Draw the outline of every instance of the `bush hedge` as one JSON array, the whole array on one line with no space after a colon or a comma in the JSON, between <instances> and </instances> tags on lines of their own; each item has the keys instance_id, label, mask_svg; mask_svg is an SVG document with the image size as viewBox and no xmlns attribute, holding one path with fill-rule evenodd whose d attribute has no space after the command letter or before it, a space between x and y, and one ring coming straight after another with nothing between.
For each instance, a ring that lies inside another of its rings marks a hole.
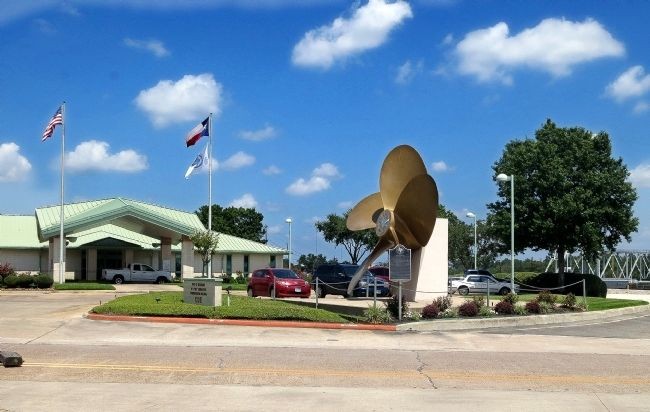
<instances>
[{"instance_id":1,"label":"bush hedge","mask_svg":"<svg viewBox=\"0 0 650 412\"><path fill-rule=\"evenodd\" d=\"M18 286L18 276L11 274L13 275L9 275L4 278L4 283L7 288L17 288Z\"/></svg>"},{"instance_id":2,"label":"bush hedge","mask_svg":"<svg viewBox=\"0 0 650 412\"><path fill-rule=\"evenodd\" d=\"M581 283L576 284L571 286L563 287L586 279L586 294L590 297L600 297L605 298L607 294L607 285L596 275L591 274L569 273L560 274L549 272L545 272L530 278L526 281L526 285L541 289L555 289L551 292L558 294L565 294L572 293L577 296L583 296L583 287ZM522 286L522 290L526 290L526 286ZM553 288L564 287L559 290Z\"/></svg>"},{"instance_id":3,"label":"bush hedge","mask_svg":"<svg viewBox=\"0 0 650 412\"><path fill-rule=\"evenodd\" d=\"M53 283L54 283L53 278L46 274L40 274L35 277L35 281L36 285L39 289L44 289L52 287Z\"/></svg>"}]
</instances>

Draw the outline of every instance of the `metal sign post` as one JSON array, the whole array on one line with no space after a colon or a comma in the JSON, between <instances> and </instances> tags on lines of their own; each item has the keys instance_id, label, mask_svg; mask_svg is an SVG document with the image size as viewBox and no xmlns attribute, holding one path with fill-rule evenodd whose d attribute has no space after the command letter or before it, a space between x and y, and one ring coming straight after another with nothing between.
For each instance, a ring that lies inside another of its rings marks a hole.
<instances>
[{"instance_id":1,"label":"metal sign post","mask_svg":"<svg viewBox=\"0 0 650 412\"><path fill-rule=\"evenodd\" d=\"M394 248L389 250L389 281L398 281L398 302L399 306L398 311L398 320L402 321L402 281L411 281L411 250L399 244Z\"/></svg>"}]
</instances>

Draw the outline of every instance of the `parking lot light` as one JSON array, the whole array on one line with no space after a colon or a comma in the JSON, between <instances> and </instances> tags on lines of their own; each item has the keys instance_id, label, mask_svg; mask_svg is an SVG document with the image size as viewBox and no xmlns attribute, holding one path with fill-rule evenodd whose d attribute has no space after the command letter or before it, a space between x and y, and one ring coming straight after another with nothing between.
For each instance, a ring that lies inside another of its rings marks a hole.
<instances>
[{"instance_id":1,"label":"parking lot light","mask_svg":"<svg viewBox=\"0 0 650 412\"><path fill-rule=\"evenodd\" d=\"M466 213L466 217L471 218L474 220L474 269L477 270L477 222L476 218L477 219L475 214L471 212Z\"/></svg>"},{"instance_id":2,"label":"parking lot light","mask_svg":"<svg viewBox=\"0 0 650 412\"><path fill-rule=\"evenodd\" d=\"M496 176L496 180L500 182L505 182L510 181L511 185L511 197L510 201L511 207L511 292L516 293L514 285L514 221L514 175L509 176L502 173Z\"/></svg>"}]
</instances>

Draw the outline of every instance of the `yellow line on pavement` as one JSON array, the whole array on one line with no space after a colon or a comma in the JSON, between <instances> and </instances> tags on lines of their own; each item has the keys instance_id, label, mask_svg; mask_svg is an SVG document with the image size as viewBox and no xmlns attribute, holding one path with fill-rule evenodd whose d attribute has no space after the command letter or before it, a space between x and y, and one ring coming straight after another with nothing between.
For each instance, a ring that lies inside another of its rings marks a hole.
<instances>
[{"instance_id":1,"label":"yellow line on pavement","mask_svg":"<svg viewBox=\"0 0 650 412\"><path fill-rule=\"evenodd\" d=\"M413 370L396 371L380 370L362 371L354 370L335 370L317 369L313 370L301 369L249 368L188 367L156 365L87 364L64 363L26 362L23 367L62 369L89 369L111 371L170 372L182 373L231 374L279 375L324 377L329 376L369 378L390 378L413 379L425 375L431 378L434 382L438 380L455 380L483 382L488 381L509 381L523 383L601 384L614 385L633 385L650 386L650 376L633 377L629 376L599 375L552 375L539 373L533 374L524 374L484 373L472 371L457 371L424 370L420 372Z\"/></svg>"}]
</instances>

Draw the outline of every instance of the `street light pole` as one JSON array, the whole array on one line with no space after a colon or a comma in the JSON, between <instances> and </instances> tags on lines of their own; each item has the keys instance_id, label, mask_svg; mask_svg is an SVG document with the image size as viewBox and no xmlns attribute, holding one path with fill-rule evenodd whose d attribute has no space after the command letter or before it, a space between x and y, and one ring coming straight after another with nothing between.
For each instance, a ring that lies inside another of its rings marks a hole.
<instances>
[{"instance_id":1,"label":"street light pole","mask_svg":"<svg viewBox=\"0 0 650 412\"><path fill-rule=\"evenodd\" d=\"M292 219L291 218L287 218L285 221L289 226L289 239L288 258L288 268L291 269L291 255L292 249L291 240L292 235L291 230Z\"/></svg>"},{"instance_id":2,"label":"street light pole","mask_svg":"<svg viewBox=\"0 0 650 412\"><path fill-rule=\"evenodd\" d=\"M505 182L510 181L511 185L511 249L511 292L515 294L514 281L514 229L515 221L514 206L515 202L514 195L514 175L509 176L505 174L501 173L495 178L500 182Z\"/></svg>"},{"instance_id":3,"label":"street light pole","mask_svg":"<svg viewBox=\"0 0 650 412\"><path fill-rule=\"evenodd\" d=\"M471 218L473 218L474 222L474 269L477 270L477 218L475 214L471 212L466 213L466 217Z\"/></svg>"}]
</instances>

